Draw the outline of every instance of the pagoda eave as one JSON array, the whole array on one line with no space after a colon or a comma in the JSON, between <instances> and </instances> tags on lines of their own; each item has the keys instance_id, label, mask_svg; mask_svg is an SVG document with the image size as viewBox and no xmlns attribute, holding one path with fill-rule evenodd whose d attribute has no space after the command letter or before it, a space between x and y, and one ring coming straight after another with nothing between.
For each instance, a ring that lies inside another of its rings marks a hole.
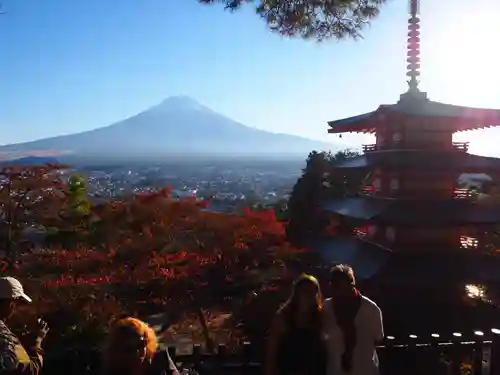
<instances>
[{"instance_id":1,"label":"pagoda eave","mask_svg":"<svg viewBox=\"0 0 500 375\"><path fill-rule=\"evenodd\" d=\"M425 124L432 127L445 127L454 132L483 129L496 126L500 126L500 110L494 109L486 109L457 106L424 100L409 100L409 99L393 105L381 105L377 110L360 115L328 122L329 127L328 133L344 133L348 132L365 133L371 133L390 122L396 123L401 122L409 123L414 122L420 125Z\"/></svg>"},{"instance_id":2,"label":"pagoda eave","mask_svg":"<svg viewBox=\"0 0 500 375\"><path fill-rule=\"evenodd\" d=\"M394 249L390 256L380 269L377 275L377 281L386 282L417 283L421 284L426 283L434 285L445 281L450 284L455 284L496 283L500 282L500 254L479 253L468 249L458 248L438 252L428 249L418 252L405 252L404 249Z\"/></svg>"},{"instance_id":3,"label":"pagoda eave","mask_svg":"<svg viewBox=\"0 0 500 375\"><path fill-rule=\"evenodd\" d=\"M446 280L451 283L495 283L500 282L500 254L479 253L468 249L458 248L436 251L428 246L419 251L407 251L403 248L390 249L381 245L355 237L340 236L317 241L312 247L319 255L323 263L328 265L332 264L345 263L351 265L356 271L357 280L374 280L385 283L392 282L409 284L430 285Z\"/></svg>"},{"instance_id":4,"label":"pagoda eave","mask_svg":"<svg viewBox=\"0 0 500 375\"><path fill-rule=\"evenodd\" d=\"M379 115L376 110L372 112L368 113L343 119L327 122L331 129L328 129L328 133L332 134L339 133L374 133L377 128L383 124L379 120Z\"/></svg>"},{"instance_id":5,"label":"pagoda eave","mask_svg":"<svg viewBox=\"0 0 500 375\"><path fill-rule=\"evenodd\" d=\"M343 263L348 264L354 267L356 271L356 276L358 280L368 279L376 275L388 260L392 251L377 244L352 236L341 237L322 239L309 246L318 253L323 264L329 265Z\"/></svg>"},{"instance_id":6,"label":"pagoda eave","mask_svg":"<svg viewBox=\"0 0 500 375\"><path fill-rule=\"evenodd\" d=\"M363 155L357 156L341 162L332 164L332 170L373 168L382 165L386 168L393 169L416 168L421 168L427 170L448 170L453 169L460 173L483 173L500 174L500 158L488 157L457 151L402 150L381 150L368 152Z\"/></svg>"},{"instance_id":7,"label":"pagoda eave","mask_svg":"<svg viewBox=\"0 0 500 375\"><path fill-rule=\"evenodd\" d=\"M372 197L356 197L332 200L322 205L325 211L360 221L390 224L397 224L401 226L410 225L436 225L441 226L464 225L480 225L491 226L500 222L500 209L499 205L491 206L481 205L472 200L460 199L436 200L419 200L415 199L401 200Z\"/></svg>"}]
</instances>

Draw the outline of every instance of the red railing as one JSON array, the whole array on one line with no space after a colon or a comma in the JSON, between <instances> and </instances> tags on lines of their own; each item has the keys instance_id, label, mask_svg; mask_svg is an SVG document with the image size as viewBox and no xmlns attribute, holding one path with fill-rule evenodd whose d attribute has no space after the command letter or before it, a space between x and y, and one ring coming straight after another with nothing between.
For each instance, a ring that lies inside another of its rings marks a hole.
<instances>
[{"instance_id":1,"label":"red railing","mask_svg":"<svg viewBox=\"0 0 500 375\"><path fill-rule=\"evenodd\" d=\"M473 197L473 195L471 191L467 189L460 188L456 188L453 192L453 197L457 199L469 199Z\"/></svg>"},{"instance_id":2,"label":"red railing","mask_svg":"<svg viewBox=\"0 0 500 375\"><path fill-rule=\"evenodd\" d=\"M467 189L457 188L450 191L436 191L430 190L426 191L414 192L405 193L404 191L397 191L393 193L396 193L388 196L392 196L403 199L425 199L430 197L434 197L438 196L445 199L450 197L456 199L471 199L475 198L474 193ZM359 195L369 196L377 195L377 190L371 185L365 185L360 188Z\"/></svg>"},{"instance_id":3,"label":"red railing","mask_svg":"<svg viewBox=\"0 0 500 375\"><path fill-rule=\"evenodd\" d=\"M364 195L374 195L376 191L374 187L370 185L363 185L361 189L361 194Z\"/></svg>"},{"instance_id":4,"label":"red railing","mask_svg":"<svg viewBox=\"0 0 500 375\"><path fill-rule=\"evenodd\" d=\"M359 237L365 237L368 233L368 228L364 227L365 228L355 228L353 231L354 235L358 236Z\"/></svg>"},{"instance_id":5,"label":"red railing","mask_svg":"<svg viewBox=\"0 0 500 375\"><path fill-rule=\"evenodd\" d=\"M371 152L379 150L381 148L378 145L374 144L365 144L367 145L362 145L362 148L363 152Z\"/></svg>"},{"instance_id":6,"label":"red railing","mask_svg":"<svg viewBox=\"0 0 500 375\"><path fill-rule=\"evenodd\" d=\"M436 145L428 144L417 146L413 145L409 145L405 147L400 145L395 144L391 145L383 146L375 144L366 144L362 146L363 152L367 153L381 150L398 149L414 149L412 148L425 149L427 148L432 149L440 149L443 147L440 145ZM452 150L458 151L467 152L469 148L469 142L452 142Z\"/></svg>"},{"instance_id":7,"label":"red railing","mask_svg":"<svg viewBox=\"0 0 500 375\"><path fill-rule=\"evenodd\" d=\"M467 152L469 148L469 142L453 142L452 145L453 149L457 151L460 151Z\"/></svg>"}]
</instances>

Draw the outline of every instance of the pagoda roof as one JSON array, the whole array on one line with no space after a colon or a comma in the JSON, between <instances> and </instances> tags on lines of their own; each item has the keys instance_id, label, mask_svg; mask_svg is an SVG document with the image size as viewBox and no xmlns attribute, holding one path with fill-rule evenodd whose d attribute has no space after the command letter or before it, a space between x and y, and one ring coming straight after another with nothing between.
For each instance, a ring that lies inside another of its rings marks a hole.
<instances>
[{"instance_id":1,"label":"pagoda roof","mask_svg":"<svg viewBox=\"0 0 500 375\"><path fill-rule=\"evenodd\" d=\"M363 114L351 117L327 122L331 129L327 131L331 133L358 132L367 133L371 133L375 132L376 128L384 124L388 116L399 118L402 120L416 117L427 118L437 124L448 124L453 127L453 131L471 130L500 125L500 109L491 109L468 107L442 103L429 100L424 93L418 93L423 95L415 95L409 92L402 95L400 100L396 104L379 106L376 110Z\"/></svg>"},{"instance_id":2,"label":"pagoda roof","mask_svg":"<svg viewBox=\"0 0 500 375\"><path fill-rule=\"evenodd\" d=\"M398 199L372 197L355 197L353 198L342 198L325 202L323 206L324 210L361 221L374 221L407 225L419 224L424 223L428 225L486 224L494 224L500 222L500 210L498 206L483 205L466 199L427 200L411 199L398 200Z\"/></svg>"},{"instance_id":3,"label":"pagoda roof","mask_svg":"<svg viewBox=\"0 0 500 375\"><path fill-rule=\"evenodd\" d=\"M361 239L355 236L347 236L345 237L340 237L320 240L311 246L319 255L322 262L326 264L336 264L343 263L348 264L355 268L356 276L358 280L368 279L376 275L387 262L392 251L379 245Z\"/></svg>"},{"instance_id":4,"label":"pagoda roof","mask_svg":"<svg viewBox=\"0 0 500 375\"><path fill-rule=\"evenodd\" d=\"M331 164L335 168L344 169L369 168L378 165L383 165L387 168L420 168L424 165L426 169L444 169L448 170L452 168L459 169L461 173L485 173L489 171L493 171L500 172L500 158L481 156L458 151L407 150L386 150L374 151L339 162Z\"/></svg>"},{"instance_id":5,"label":"pagoda roof","mask_svg":"<svg viewBox=\"0 0 500 375\"><path fill-rule=\"evenodd\" d=\"M500 282L500 254L494 254L480 253L474 250L461 248L453 249L440 249L424 248L420 251L407 251L403 248L390 249L372 242L367 241L355 236L340 237L320 240L312 246L313 250L317 251L322 261L326 264L336 264L343 263L348 264L354 268L358 280L376 279L377 282L395 282L399 283L428 285L446 281L452 284L457 282L472 283L495 283Z\"/></svg>"},{"instance_id":6,"label":"pagoda roof","mask_svg":"<svg viewBox=\"0 0 500 375\"><path fill-rule=\"evenodd\" d=\"M378 281L391 280L397 280L403 283L409 283L421 279L430 283L442 282L454 283L460 281L464 283L487 283L500 281L500 256L496 254L479 253L474 250L457 248L431 252L430 250L406 252L402 249L395 249L392 256L379 271L377 278Z\"/></svg>"}]
</instances>

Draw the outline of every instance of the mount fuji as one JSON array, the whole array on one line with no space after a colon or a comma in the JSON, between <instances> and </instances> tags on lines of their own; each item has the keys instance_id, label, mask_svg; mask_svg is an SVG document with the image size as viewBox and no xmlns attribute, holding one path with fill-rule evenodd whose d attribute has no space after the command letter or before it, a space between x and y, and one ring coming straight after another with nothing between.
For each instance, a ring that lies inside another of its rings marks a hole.
<instances>
[{"instance_id":1,"label":"mount fuji","mask_svg":"<svg viewBox=\"0 0 500 375\"><path fill-rule=\"evenodd\" d=\"M254 156L279 155L305 155L312 150L330 150L335 145L292 135L273 133L250 127L217 113L188 97L176 96L168 99L134 116L105 127L79 133L48 138L0 147L0 155L15 154L25 156L30 155L49 154L54 156L65 155L123 157L153 157L173 155L181 156L185 155Z\"/></svg>"}]
</instances>

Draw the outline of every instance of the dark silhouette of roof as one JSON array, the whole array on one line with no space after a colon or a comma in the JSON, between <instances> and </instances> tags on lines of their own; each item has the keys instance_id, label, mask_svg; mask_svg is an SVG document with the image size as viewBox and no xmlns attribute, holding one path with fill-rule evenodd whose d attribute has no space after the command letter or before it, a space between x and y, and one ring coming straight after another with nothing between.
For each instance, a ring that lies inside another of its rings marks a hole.
<instances>
[{"instance_id":1,"label":"dark silhouette of roof","mask_svg":"<svg viewBox=\"0 0 500 375\"><path fill-rule=\"evenodd\" d=\"M500 254L491 254L469 249L456 248L452 249L423 248L418 251L407 251L397 248L390 250L384 246L353 236L348 237L339 237L319 240L311 246L320 256L323 263L328 265L343 263L349 264L354 268L357 280L371 280L375 278L377 282L396 282L400 285L433 285L437 283L463 286L468 283L477 283L500 282Z\"/></svg>"},{"instance_id":2,"label":"dark silhouette of roof","mask_svg":"<svg viewBox=\"0 0 500 375\"><path fill-rule=\"evenodd\" d=\"M500 211L497 206L486 206L467 199L427 200L409 199L405 200L371 197L357 197L353 198L345 198L328 201L323 204L323 208L327 211L362 221L374 221L390 223L401 225L424 224L428 226L434 225L463 224L494 224L500 222Z\"/></svg>"},{"instance_id":3,"label":"dark silhouette of roof","mask_svg":"<svg viewBox=\"0 0 500 375\"><path fill-rule=\"evenodd\" d=\"M386 263L391 253L391 251L373 243L361 240L353 236L349 237L342 237L318 240L310 246L313 249L318 253L323 264L337 264L344 263L355 267L356 277L359 280L369 279L377 274Z\"/></svg>"}]
</instances>

